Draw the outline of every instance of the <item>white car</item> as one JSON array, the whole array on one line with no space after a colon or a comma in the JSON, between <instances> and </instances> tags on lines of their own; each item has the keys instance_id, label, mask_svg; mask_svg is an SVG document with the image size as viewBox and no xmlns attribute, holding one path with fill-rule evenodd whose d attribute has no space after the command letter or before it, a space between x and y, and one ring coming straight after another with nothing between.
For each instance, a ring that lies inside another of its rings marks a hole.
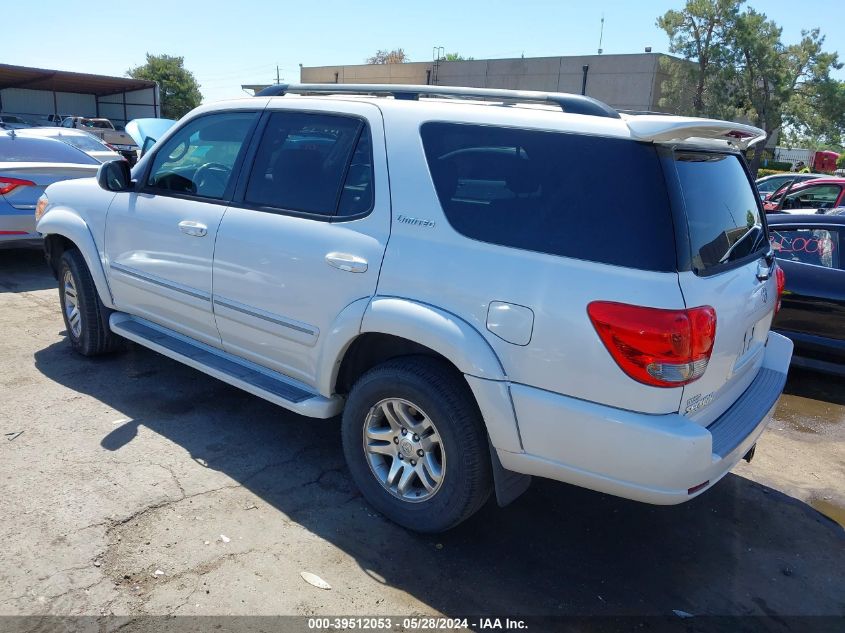
<instances>
[{"instance_id":1,"label":"white car","mask_svg":"<svg viewBox=\"0 0 845 633\"><path fill-rule=\"evenodd\" d=\"M743 457L750 459L785 383L793 344L770 330L784 280L770 250L765 217L739 150L765 138L762 129L721 121L650 115L622 115L596 100L576 95L430 86L278 85L253 98L202 106L181 119L130 172L124 162L106 163L95 180L50 185L37 210L49 260L60 281L60 299L71 345L86 356L113 351L125 337L302 415L326 419L342 413L343 446L352 478L375 509L402 525L421 532L445 531L473 514L494 490L501 505L523 493L533 474L656 505L689 501L717 482Z\"/></svg>"},{"instance_id":2,"label":"white car","mask_svg":"<svg viewBox=\"0 0 845 633\"><path fill-rule=\"evenodd\" d=\"M70 129L64 129L56 127L37 127L17 131L20 137L32 137L53 138L75 147L81 150L101 163L113 160L123 160L123 157L100 139L82 130Z\"/></svg>"}]
</instances>

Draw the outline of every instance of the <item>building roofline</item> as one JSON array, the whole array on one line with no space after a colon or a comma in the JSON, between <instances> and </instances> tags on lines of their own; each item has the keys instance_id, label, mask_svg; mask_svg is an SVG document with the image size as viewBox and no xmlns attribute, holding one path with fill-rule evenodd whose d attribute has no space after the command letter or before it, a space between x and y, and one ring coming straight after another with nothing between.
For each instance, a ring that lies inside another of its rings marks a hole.
<instances>
[{"instance_id":1,"label":"building roofline","mask_svg":"<svg viewBox=\"0 0 845 633\"><path fill-rule=\"evenodd\" d=\"M102 96L156 87L156 81L57 70L21 66L6 64L0 64L0 89L16 88L87 94Z\"/></svg>"}]
</instances>

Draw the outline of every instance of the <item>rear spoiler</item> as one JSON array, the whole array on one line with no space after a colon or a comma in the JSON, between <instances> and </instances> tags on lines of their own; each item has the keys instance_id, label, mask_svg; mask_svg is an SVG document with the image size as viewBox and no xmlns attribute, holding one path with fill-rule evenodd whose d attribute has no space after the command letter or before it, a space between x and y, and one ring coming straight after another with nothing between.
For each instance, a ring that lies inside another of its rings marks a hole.
<instances>
[{"instance_id":1,"label":"rear spoiler","mask_svg":"<svg viewBox=\"0 0 845 633\"><path fill-rule=\"evenodd\" d=\"M661 143L691 141L702 139L724 141L743 150L766 139L765 130L749 125L713 119L654 115L649 114L633 116L622 115L634 138L641 140Z\"/></svg>"}]
</instances>

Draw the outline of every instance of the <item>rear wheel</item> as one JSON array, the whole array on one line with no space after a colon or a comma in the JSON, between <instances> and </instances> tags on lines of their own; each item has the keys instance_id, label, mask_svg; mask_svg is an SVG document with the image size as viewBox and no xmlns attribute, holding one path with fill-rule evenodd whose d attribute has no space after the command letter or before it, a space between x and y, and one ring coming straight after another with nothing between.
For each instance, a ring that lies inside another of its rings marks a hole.
<instances>
[{"instance_id":1,"label":"rear wheel","mask_svg":"<svg viewBox=\"0 0 845 633\"><path fill-rule=\"evenodd\" d=\"M64 251L61 258L58 271L60 302L68 337L73 348L84 356L94 356L114 351L122 346L122 339L111 332L108 326L108 311L99 299L93 279L81 253L75 249Z\"/></svg>"},{"instance_id":2,"label":"rear wheel","mask_svg":"<svg viewBox=\"0 0 845 633\"><path fill-rule=\"evenodd\" d=\"M354 480L369 503L384 515L404 527L421 532L440 532L457 525L478 510L489 496L492 484L489 451L482 419L470 392L461 375L444 362L429 357L407 357L389 361L367 372L353 386L343 416L342 431L345 456Z\"/></svg>"}]
</instances>

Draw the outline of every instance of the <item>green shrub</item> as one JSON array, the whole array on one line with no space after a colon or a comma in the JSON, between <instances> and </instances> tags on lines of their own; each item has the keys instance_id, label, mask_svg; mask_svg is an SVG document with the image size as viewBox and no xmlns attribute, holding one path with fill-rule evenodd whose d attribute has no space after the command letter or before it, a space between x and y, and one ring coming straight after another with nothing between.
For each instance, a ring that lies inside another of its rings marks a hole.
<instances>
[{"instance_id":1,"label":"green shrub","mask_svg":"<svg viewBox=\"0 0 845 633\"><path fill-rule=\"evenodd\" d=\"M790 171L792 168L792 163L787 161L780 161L768 160L764 166L768 169L779 171Z\"/></svg>"},{"instance_id":2,"label":"green shrub","mask_svg":"<svg viewBox=\"0 0 845 633\"><path fill-rule=\"evenodd\" d=\"M788 170L770 169L764 168L760 168L757 173L757 179L767 176L782 173L789 173Z\"/></svg>"},{"instance_id":3,"label":"green shrub","mask_svg":"<svg viewBox=\"0 0 845 633\"><path fill-rule=\"evenodd\" d=\"M843 154L840 154L836 162L837 167L841 169L845 169L845 153L841 153Z\"/></svg>"}]
</instances>

